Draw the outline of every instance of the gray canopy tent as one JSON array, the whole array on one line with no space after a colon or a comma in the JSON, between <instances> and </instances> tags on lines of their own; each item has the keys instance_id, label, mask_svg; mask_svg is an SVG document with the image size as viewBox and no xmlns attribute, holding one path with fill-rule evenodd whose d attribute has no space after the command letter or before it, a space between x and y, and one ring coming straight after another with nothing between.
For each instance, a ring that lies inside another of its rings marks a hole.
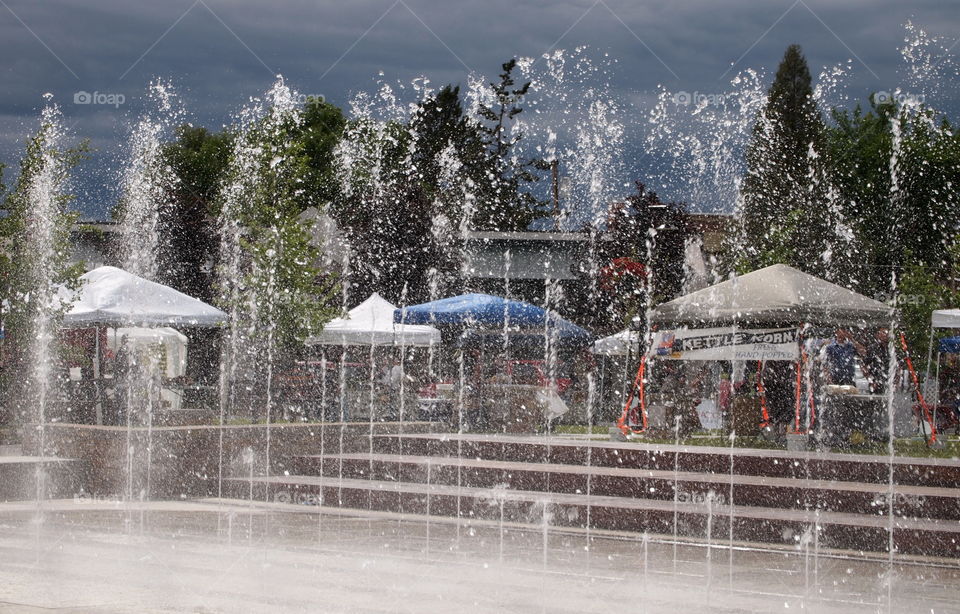
<instances>
[{"instance_id":1,"label":"gray canopy tent","mask_svg":"<svg viewBox=\"0 0 960 614\"><path fill-rule=\"evenodd\" d=\"M687 329L680 334L659 334L647 354L677 360L714 360L729 357L769 360L797 360L800 351L784 352L786 337L774 335L777 339L770 343L770 334L798 328L804 325L854 327L889 327L894 320L896 311L890 306L786 265L776 264L742 275L664 303L650 313L650 323L661 329ZM646 356L641 361L634 387L639 389L642 410L644 392L642 386ZM634 396L632 391L620 421L620 428L627 432L627 415ZM738 334L729 334L731 328Z\"/></svg>"},{"instance_id":2,"label":"gray canopy tent","mask_svg":"<svg viewBox=\"0 0 960 614\"><path fill-rule=\"evenodd\" d=\"M894 310L890 306L786 265L776 264L734 278L678 298L658 306L651 314L651 323L662 325L700 327L737 325L744 326L775 326L805 324L858 327L889 326L894 317Z\"/></svg>"}]
</instances>

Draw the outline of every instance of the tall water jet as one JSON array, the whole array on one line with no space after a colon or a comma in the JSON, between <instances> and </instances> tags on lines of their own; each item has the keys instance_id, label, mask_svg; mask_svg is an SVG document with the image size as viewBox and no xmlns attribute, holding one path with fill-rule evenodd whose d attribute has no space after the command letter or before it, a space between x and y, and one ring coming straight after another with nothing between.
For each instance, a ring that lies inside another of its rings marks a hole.
<instances>
[{"instance_id":1,"label":"tall water jet","mask_svg":"<svg viewBox=\"0 0 960 614\"><path fill-rule=\"evenodd\" d=\"M150 108L137 120L129 138L127 164L121 175L121 203L118 221L120 266L128 272L150 280L156 280L162 238L159 225L177 178L162 156L162 144L173 136L173 130L182 121L183 115L176 93L168 83L156 81L149 85L146 101Z\"/></svg>"},{"instance_id":2,"label":"tall water jet","mask_svg":"<svg viewBox=\"0 0 960 614\"><path fill-rule=\"evenodd\" d=\"M221 377L220 425L226 424L231 412L244 412L245 418L264 425L260 471L270 473L272 424L277 421L277 397L275 386L281 343L287 349L323 316L323 298L313 294L319 256L299 216L302 209L302 152L297 137L303 126L299 97L279 78L263 99L255 99L238 116L232 153L220 197L219 229L220 233L219 272L220 300L230 315L224 337Z\"/></svg>"},{"instance_id":3,"label":"tall water jet","mask_svg":"<svg viewBox=\"0 0 960 614\"><path fill-rule=\"evenodd\" d=\"M37 457L32 475L23 474L22 492L36 502L33 517L36 557L41 557L41 534L45 520L44 501L55 494L50 483L52 453L47 440L49 424L69 418L70 405L60 402L62 354L58 335L61 316L75 289L76 270L68 266L70 225L74 217L68 213L69 169L84 149L66 149L67 134L60 109L47 93L36 133L27 141L16 184L8 197L4 227L6 238L3 262L4 299L1 306L4 347L4 385L8 409L19 427L27 449ZM5 477L6 486L15 481Z\"/></svg>"},{"instance_id":4,"label":"tall water jet","mask_svg":"<svg viewBox=\"0 0 960 614\"><path fill-rule=\"evenodd\" d=\"M168 83L156 81L149 85L146 101L148 107L136 122L129 138L127 163L120 176L121 194L118 219L118 260L123 270L149 281L157 281L160 261L165 257L169 260L173 257L164 253L164 234L161 228L161 220L168 206L177 179L163 156L163 143L170 138L183 116L176 93ZM153 460L153 421L161 403L160 385L155 375L166 368L157 352L136 346L124 336L117 334L118 362L113 381L121 415L109 421L126 426L126 487L125 498L129 503L135 499L150 500ZM137 326L131 320L126 326Z\"/></svg>"},{"instance_id":5,"label":"tall water jet","mask_svg":"<svg viewBox=\"0 0 960 614\"><path fill-rule=\"evenodd\" d=\"M25 423L36 430L38 454L47 455L46 430L55 393L53 364L56 360L58 315L61 310L59 284L65 272L67 221L65 214L67 199L65 192L69 178L65 162L63 117L59 107L51 102L51 96L46 95L47 103L41 113L39 130L29 143L14 198L23 231L18 257L23 259L15 274L22 293L11 297L11 319L21 319L22 329L16 332L28 342L24 365L27 369L22 393ZM38 505L46 496L44 463L38 463L36 474L36 498Z\"/></svg>"}]
</instances>

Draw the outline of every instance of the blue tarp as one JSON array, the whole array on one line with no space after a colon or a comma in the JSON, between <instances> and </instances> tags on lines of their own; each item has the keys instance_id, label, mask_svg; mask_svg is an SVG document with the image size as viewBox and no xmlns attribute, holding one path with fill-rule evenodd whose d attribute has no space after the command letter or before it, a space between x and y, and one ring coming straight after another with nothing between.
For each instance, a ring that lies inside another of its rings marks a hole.
<instances>
[{"instance_id":1,"label":"blue tarp","mask_svg":"<svg viewBox=\"0 0 960 614\"><path fill-rule=\"evenodd\" d=\"M538 334L538 331L549 330L549 334L561 340L591 342L593 337L588 331L546 310L528 303L485 294L471 293L398 309L394 313L394 322L408 324L427 324L440 327L445 326L485 327L489 329L502 328L508 321L510 329L518 329L528 335Z\"/></svg>"},{"instance_id":2,"label":"blue tarp","mask_svg":"<svg viewBox=\"0 0 960 614\"><path fill-rule=\"evenodd\" d=\"M939 353L960 353L960 337L951 337L949 338L944 338L939 340Z\"/></svg>"}]
</instances>

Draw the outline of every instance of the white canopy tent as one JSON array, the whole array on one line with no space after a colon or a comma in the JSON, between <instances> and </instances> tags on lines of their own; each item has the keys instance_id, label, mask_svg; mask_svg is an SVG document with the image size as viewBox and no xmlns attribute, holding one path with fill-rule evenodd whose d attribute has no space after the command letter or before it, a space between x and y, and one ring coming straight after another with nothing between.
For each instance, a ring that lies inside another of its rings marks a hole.
<instances>
[{"instance_id":1,"label":"white canopy tent","mask_svg":"<svg viewBox=\"0 0 960 614\"><path fill-rule=\"evenodd\" d=\"M804 323L829 326L860 327L888 327L895 316L894 309L885 304L783 264L776 264L731 279L661 304L651 312L651 323L672 327L708 328L733 325L759 329Z\"/></svg>"},{"instance_id":2,"label":"white canopy tent","mask_svg":"<svg viewBox=\"0 0 960 614\"><path fill-rule=\"evenodd\" d=\"M927 363L924 378L924 387L926 396L933 399L934 413L940 399L939 382L940 352L938 347L936 361L933 360L933 350L935 342L935 329L960 329L960 309L950 309L934 310L931 315L931 326L928 347ZM935 365L934 375L931 380L931 365Z\"/></svg>"},{"instance_id":3,"label":"white canopy tent","mask_svg":"<svg viewBox=\"0 0 960 614\"><path fill-rule=\"evenodd\" d=\"M394 324L394 313L397 308L378 294L374 292L370 297L348 312L346 317L330 320L319 335L307 338L306 345L347 345L380 346L391 345L411 347L422 347L440 344L441 334L438 329L426 325Z\"/></svg>"},{"instance_id":4,"label":"white canopy tent","mask_svg":"<svg viewBox=\"0 0 960 614\"><path fill-rule=\"evenodd\" d=\"M137 276L115 267L101 266L79 277L82 285L76 295L71 295L67 290L61 293L62 300L70 306L63 319L64 326L74 328L105 327L215 327L227 321L227 315L218 309L169 287Z\"/></svg>"},{"instance_id":5,"label":"white canopy tent","mask_svg":"<svg viewBox=\"0 0 960 614\"><path fill-rule=\"evenodd\" d=\"M888 327L895 321L896 311L890 306L784 264L775 264L730 279L661 304L649 313L650 322L659 328L650 341L647 357L675 360L758 360L795 361L802 360L799 343L801 326L805 325L868 328ZM644 397L643 385L645 364L642 360L636 381L640 386L640 398ZM628 417L627 406L618 425L623 429ZM798 410L795 416L795 428L800 431L800 414ZM799 395L795 407L802 407ZM807 425L811 415L808 410Z\"/></svg>"},{"instance_id":6,"label":"white canopy tent","mask_svg":"<svg viewBox=\"0 0 960 614\"><path fill-rule=\"evenodd\" d=\"M594 343L591 349L594 354L606 356L626 356L639 348L641 332L628 329L598 340Z\"/></svg>"},{"instance_id":7,"label":"white canopy tent","mask_svg":"<svg viewBox=\"0 0 960 614\"><path fill-rule=\"evenodd\" d=\"M140 277L115 267L101 266L80 276L81 287L75 292L62 288L59 294L60 302L68 307L62 321L65 328L102 328L113 329L113 350L118 348L117 340L126 336L131 347L145 347L158 344L162 345L167 356L167 364L162 367L168 378L184 374L186 365L186 337L169 327L187 327L210 328L222 325L228 318L224 312L172 288ZM98 398L101 373L101 359L100 334L95 334L94 378L98 383ZM163 394L174 408L179 407L179 398L167 398L174 393L165 390ZM102 404L98 399L97 408L97 423L103 423Z\"/></svg>"},{"instance_id":8,"label":"white canopy tent","mask_svg":"<svg viewBox=\"0 0 960 614\"><path fill-rule=\"evenodd\" d=\"M932 328L960 328L960 309L950 309L936 310L932 312L931 321Z\"/></svg>"}]
</instances>

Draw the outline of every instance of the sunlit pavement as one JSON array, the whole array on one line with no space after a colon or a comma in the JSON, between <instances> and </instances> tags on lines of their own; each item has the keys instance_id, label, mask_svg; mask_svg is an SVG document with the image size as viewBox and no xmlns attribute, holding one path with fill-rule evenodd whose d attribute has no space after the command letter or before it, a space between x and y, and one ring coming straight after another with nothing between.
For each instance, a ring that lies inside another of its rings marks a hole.
<instances>
[{"instance_id":1,"label":"sunlit pavement","mask_svg":"<svg viewBox=\"0 0 960 614\"><path fill-rule=\"evenodd\" d=\"M233 502L166 502L126 507L118 502L65 501L46 503L38 516L32 504L0 504L0 612L199 612L673 612L757 612L802 610L820 612L960 612L960 562L949 560L890 564L881 557L869 561L855 553L816 553L813 549L759 550L737 547L732 552L726 545L678 544L652 537L547 530L433 519L429 522L388 512L364 515L292 505Z\"/></svg>"}]
</instances>

